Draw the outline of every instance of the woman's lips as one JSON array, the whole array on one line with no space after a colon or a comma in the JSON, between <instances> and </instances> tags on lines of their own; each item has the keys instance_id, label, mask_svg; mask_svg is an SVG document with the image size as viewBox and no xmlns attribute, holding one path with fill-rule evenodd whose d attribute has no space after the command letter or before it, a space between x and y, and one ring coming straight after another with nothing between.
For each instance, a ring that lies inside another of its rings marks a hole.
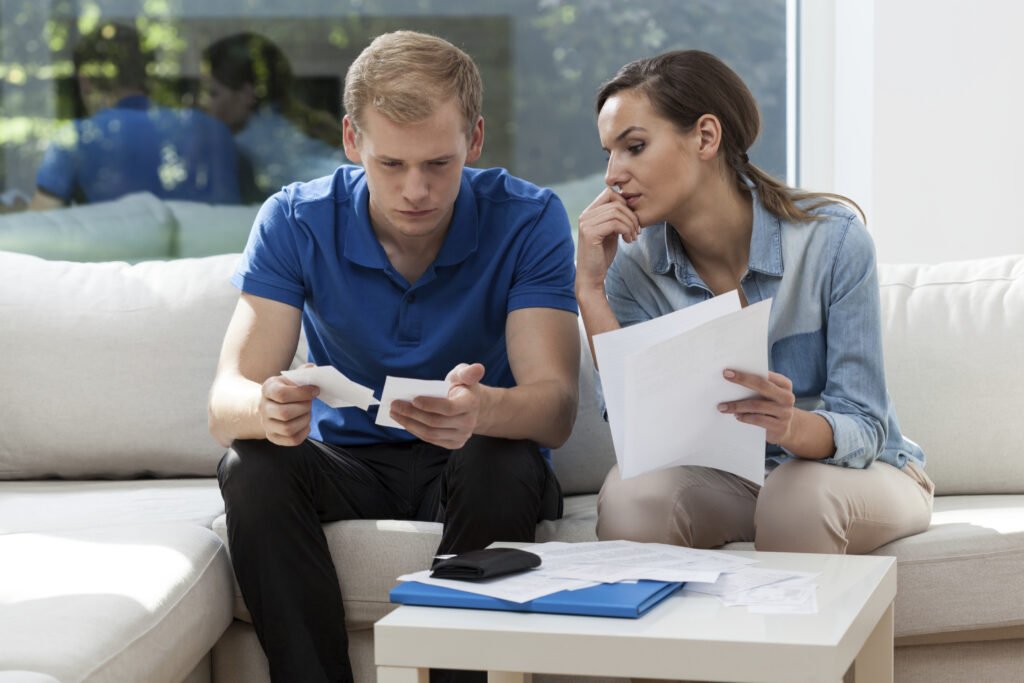
<instances>
[{"instance_id":1,"label":"woman's lips","mask_svg":"<svg viewBox=\"0 0 1024 683\"><path fill-rule=\"evenodd\" d=\"M640 194L628 193L623 192L621 196L625 199L627 205L631 207L635 205L641 196Z\"/></svg>"}]
</instances>

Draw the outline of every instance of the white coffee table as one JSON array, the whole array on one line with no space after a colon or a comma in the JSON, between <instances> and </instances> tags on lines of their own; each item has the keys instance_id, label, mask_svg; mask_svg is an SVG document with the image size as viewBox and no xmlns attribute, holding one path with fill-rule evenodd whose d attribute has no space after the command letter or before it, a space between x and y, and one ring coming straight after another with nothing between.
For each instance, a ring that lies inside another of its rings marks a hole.
<instances>
[{"instance_id":1,"label":"white coffee table","mask_svg":"<svg viewBox=\"0 0 1024 683\"><path fill-rule=\"evenodd\" d=\"M891 683L893 679L893 603L896 593L896 559L884 557L735 552L758 559L760 567L819 572L817 615L765 615L749 613L745 607L725 607L714 597L695 594L675 594L638 620L425 607L401 606L375 624L375 652L379 683L427 683L429 668L488 670L490 683L521 683L532 673L751 683L839 682L853 661L857 683Z\"/></svg>"}]
</instances>

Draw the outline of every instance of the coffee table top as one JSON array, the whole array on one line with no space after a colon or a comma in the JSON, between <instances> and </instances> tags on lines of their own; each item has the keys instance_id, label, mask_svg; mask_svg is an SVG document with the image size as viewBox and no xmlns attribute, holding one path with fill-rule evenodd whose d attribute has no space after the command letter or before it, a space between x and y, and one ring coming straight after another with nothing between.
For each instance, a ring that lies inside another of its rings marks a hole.
<instances>
[{"instance_id":1,"label":"coffee table top","mask_svg":"<svg viewBox=\"0 0 1024 683\"><path fill-rule=\"evenodd\" d=\"M744 606L726 607L714 596L684 593L671 596L638 620L443 608L402 606L375 624L376 658L377 665L608 676L717 680L839 680L896 595L896 561L888 557L728 551L759 560L758 567L818 572L817 615L751 614Z\"/></svg>"}]
</instances>

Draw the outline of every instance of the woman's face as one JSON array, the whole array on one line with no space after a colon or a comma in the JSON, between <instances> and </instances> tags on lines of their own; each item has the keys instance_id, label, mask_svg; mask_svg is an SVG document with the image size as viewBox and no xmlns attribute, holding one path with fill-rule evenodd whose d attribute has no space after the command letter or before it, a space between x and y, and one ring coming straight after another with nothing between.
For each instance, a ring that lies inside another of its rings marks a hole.
<instances>
[{"instance_id":1,"label":"woman's face","mask_svg":"<svg viewBox=\"0 0 1024 683\"><path fill-rule=\"evenodd\" d=\"M608 155L605 183L609 186L617 186L642 226L669 220L683 210L701 182L704 169L697 156L700 146L700 132L695 128L685 133L680 132L673 122L661 116L655 111L646 95L635 90L623 90L607 99L598 115L597 126L602 146Z\"/></svg>"},{"instance_id":2,"label":"woman's face","mask_svg":"<svg viewBox=\"0 0 1024 683\"><path fill-rule=\"evenodd\" d=\"M211 75L206 74L201 77L201 89L200 104L202 108L225 123L233 132L237 132L245 126L255 103L252 86L248 84L237 90L232 89L221 83Z\"/></svg>"}]
</instances>

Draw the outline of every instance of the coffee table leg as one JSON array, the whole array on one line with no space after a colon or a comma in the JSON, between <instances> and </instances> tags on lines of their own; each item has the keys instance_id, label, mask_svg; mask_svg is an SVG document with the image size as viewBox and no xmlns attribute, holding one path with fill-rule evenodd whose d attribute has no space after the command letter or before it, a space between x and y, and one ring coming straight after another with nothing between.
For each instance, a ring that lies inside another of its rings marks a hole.
<instances>
[{"instance_id":1,"label":"coffee table leg","mask_svg":"<svg viewBox=\"0 0 1024 683\"><path fill-rule=\"evenodd\" d=\"M855 683L892 683L894 675L894 656L893 651L894 631L893 604L890 603L886 611L866 641L862 649L855 659L854 676Z\"/></svg>"},{"instance_id":2,"label":"coffee table leg","mask_svg":"<svg viewBox=\"0 0 1024 683\"><path fill-rule=\"evenodd\" d=\"M532 683L532 674L528 674L511 672L488 671L487 678L488 683Z\"/></svg>"},{"instance_id":3,"label":"coffee table leg","mask_svg":"<svg viewBox=\"0 0 1024 683\"><path fill-rule=\"evenodd\" d=\"M429 668L411 668L399 667L377 666L377 679L378 683L429 683Z\"/></svg>"}]
</instances>

